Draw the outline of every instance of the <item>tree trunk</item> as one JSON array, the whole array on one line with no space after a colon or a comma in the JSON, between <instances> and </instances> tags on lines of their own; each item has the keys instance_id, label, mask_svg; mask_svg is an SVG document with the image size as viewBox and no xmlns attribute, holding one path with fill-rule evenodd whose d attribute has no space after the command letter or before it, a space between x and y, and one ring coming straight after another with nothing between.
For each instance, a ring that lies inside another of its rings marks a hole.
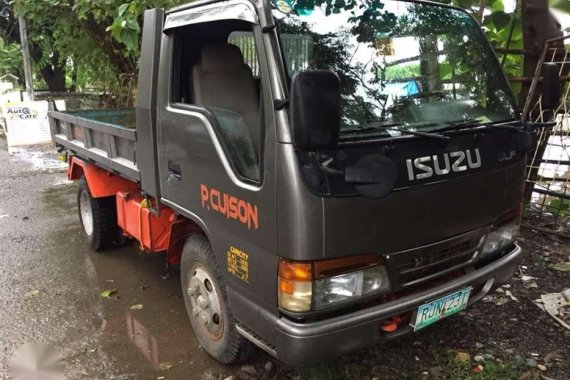
<instances>
[{"instance_id":1,"label":"tree trunk","mask_svg":"<svg viewBox=\"0 0 570 380\"><path fill-rule=\"evenodd\" d=\"M440 77L440 67L438 59L438 52L437 37L432 35L428 35L420 39L420 52L422 57L420 61L420 74L428 80L424 84L427 88L422 89L426 92L431 92L440 91L442 88Z\"/></svg>"},{"instance_id":2,"label":"tree trunk","mask_svg":"<svg viewBox=\"0 0 570 380\"><path fill-rule=\"evenodd\" d=\"M539 58L544 48L546 40L562 36L561 25L551 13L548 6L548 0L522 0L522 13L524 49L529 53L525 54L524 61L524 77L533 77L538 63ZM527 82L523 84L520 95L519 102L521 109L527 98L531 83ZM535 95L532 101L533 105L538 99ZM538 95L541 92L537 91Z\"/></svg>"},{"instance_id":3,"label":"tree trunk","mask_svg":"<svg viewBox=\"0 0 570 380\"><path fill-rule=\"evenodd\" d=\"M54 53L50 58L50 63L40 69L40 73L47 85L49 91L56 92L62 92L66 90L65 79L65 62L60 62L58 53ZM12 17L0 17L0 30L1 28L0 36L5 39L6 42L20 44L20 37L17 26L17 20ZM34 64L37 65L41 62L43 55L41 48L32 42L29 42L30 55Z\"/></svg>"},{"instance_id":4,"label":"tree trunk","mask_svg":"<svg viewBox=\"0 0 570 380\"><path fill-rule=\"evenodd\" d=\"M47 65L47 66L39 70L42 76L42 77L46 83L50 92L65 92L66 90L65 72L60 65L54 66Z\"/></svg>"},{"instance_id":5,"label":"tree trunk","mask_svg":"<svg viewBox=\"0 0 570 380\"><path fill-rule=\"evenodd\" d=\"M530 78L534 77L539 60L548 39L559 37L563 35L560 24L551 13L548 6L548 0L522 0L522 12L524 49L528 52L524 57L524 77ZM548 140L548 136L541 144L536 147L536 154L529 155L528 160L529 169L528 180L525 189L525 200L530 201L534 187L534 183L538 177L539 165L533 164L532 157L536 155L540 159L544 154ZM531 108L538 100L541 93L541 85L539 82L537 88L534 94L529 94L531 83L526 81L522 87L519 102L521 109L526 102L530 101ZM552 47L563 47L563 43L561 42ZM547 54L547 60L550 60Z\"/></svg>"},{"instance_id":6,"label":"tree trunk","mask_svg":"<svg viewBox=\"0 0 570 380\"><path fill-rule=\"evenodd\" d=\"M62 92L66 91L66 78L65 62L60 61L59 53L55 52L51 56L48 64L40 68L40 73L45 82L48 87L48 91L53 92ZM41 61L43 57L43 53L41 49L35 45L31 45L31 57L36 64Z\"/></svg>"},{"instance_id":7,"label":"tree trunk","mask_svg":"<svg viewBox=\"0 0 570 380\"><path fill-rule=\"evenodd\" d=\"M71 82L70 91L73 92L77 91L78 83L77 85L78 77L78 68L77 57L73 57L73 66L71 76Z\"/></svg>"}]
</instances>

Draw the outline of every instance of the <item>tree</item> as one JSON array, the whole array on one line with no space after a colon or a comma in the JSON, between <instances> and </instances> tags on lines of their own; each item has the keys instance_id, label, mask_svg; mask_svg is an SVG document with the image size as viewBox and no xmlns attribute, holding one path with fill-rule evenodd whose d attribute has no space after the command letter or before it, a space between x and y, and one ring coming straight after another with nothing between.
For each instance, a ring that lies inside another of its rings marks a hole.
<instances>
[{"instance_id":1,"label":"tree","mask_svg":"<svg viewBox=\"0 0 570 380\"><path fill-rule=\"evenodd\" d=\"M110 86L122 76L136 74L140 49L139 44L144 10L155 7L171 7L189 0L99 0L0 0L0 6L4 17L0 17L0 36L8 47L19 43L16 14L23 15L28 21L32 57L37 71L51 90L82 87L91 83ZM546 0L516 0L520 3L515 11L506 12L503 0L439 0L440 2L464 7L481 21L488 37L496 49L527 49L527 42L523 43L523 37L532 40L532 36L522 36L523 24L537 24L539 17L532 21L534 16L525 10L537 3L546 4ZM358 2L354 0L296 0L295 4L300 6L327 3L331 12L341 8L347 9L365 3L371 10L368 17L376 11L375 1ZM523 72L522 56L508 55L502 58L508 76L521 76ZM553 6L570 13L570 0L550 0ZM364 21L360 26L364 36L368 25ZM527 74L532 64L531 60L527 60L528 65L523 68ZM535 30L542 34L542 27Z\"/></svg>"},{"instance_id":2,"label":"tree","mask_svg":"<svg viewBox=\"0 0 570 380\"><path fill-rule=\"evenodd\" d=\"M525 54L524 71L524 76L529 78L534 76L539 57L544 48L546 40L562 36L561 26L549 10L549 0L521 0L523 5L523 11L522 15L524 27L524 48L527 53ZM562 1L550 1L555 6L559 6L564 10L570 12L570 1L566 0ZM531 83L526 81L523 86L521 92L521 99L527 98ZM562 40L557 47L563 47Z\"/></svg>"},{"instance_id":3,"label":"tree","mask_svg":"<svg viewBox=\"0 0 570 380\"><path fill-rule=\"evenodd\" d=\"M45 81L53 86L54 90L60 90L66 87L61 75L63 71L58 59L57 55L52 54L48 56L43 56L41 46L36 43L32 40L30 43L30 53L32 58L37 65L40 73ZM3 32L3 46L12 46L20 44L20 37L18 28L17 19L12 3L2 0L0 4L2 8L2 17L0 17L0 28ZM12 52L3 48L4 55ZM48 38L44 38L43 42L47 42Z\"/></svg>"},{"instance_id":4,"label":"tree","mask_svg":"<svg viewBox=\"0 0 570 380\"><path fill-rule=\"evenodd\" d=\"M548 39L563 36L560 25L551 13L549 7L555 8L570 14L570 0L516 0L516 8L512 11L506 12L504 0L439 0L440 2L463 7L472 13L482 24L489 39L500 56L506 75L512 78L517 77L532 78L534 75L538 59L544 47L544 42ZM512 84L513 89L519 96L519 104L524 104L531 82L527 80L521 84Z\"/></svg>"},{"instance_id":5,"label":"tree","mask_svg":"<svg viewBox=\"0 0 570 380\"><path fill-rule=\"evenodd\" d=\"M20 78L23 78L22 61L22 57L20 47L18 44L12 43L7 43L0 39L0 77L9 74L14 75Z\"/></svg>"},{"instance_id":6,"label":"tree","mask_svg":"<svg viewBox=\"0 0 570 380\"><path fill-rule=\"evenodd\" d=\"M169 7L185 1L181 0L134 0L126 3L122 0L93 1L89 0L17 0L13 1L1 0L0 5L3 10L0 22L1 38L8 44L20 44L16 16L21 15L27 19L31 53L34 65L51 91L64 91L67 87L74 88L93 82L110 86L118 82L121 76L127 74L136 74L142 18L143 10L154 7Z\"/></svg>"}]
</instances>

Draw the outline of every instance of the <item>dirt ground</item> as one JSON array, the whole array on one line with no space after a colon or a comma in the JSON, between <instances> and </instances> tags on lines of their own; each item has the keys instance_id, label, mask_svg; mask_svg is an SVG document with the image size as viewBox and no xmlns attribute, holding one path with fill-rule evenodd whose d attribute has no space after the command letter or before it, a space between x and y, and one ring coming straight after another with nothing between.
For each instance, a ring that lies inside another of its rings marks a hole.
<instances>
[{"instance_id":1,"label":"dirt ground","mask_svg":"<svg viewBox=\"0 0 570 380\"><path fill-rule=\"evenodd\" d=\"M8 378L5 369L13 352L25 342L42 341L58 349L67 365L67 379L208 379L368 379L372 380L399 379L570 379L570 333L532 303L542 294L561 291L570 287L569 273L552 269L552 264L569 261L570 245L568 241L523 228L519 241L524 249L524 263L518 274L489 300L480 302L467 310L413 335L309 368L292 369L259 352L243 366L221 366L200 349L190 328L182 300L178 274L175 269L165 276L163 256L142 254L133 243L107 254L96 254L86 246L77 219L75 185L66 181L62 170L42 168L43 156L9 156L0 142L0 275L0 379ZM107 299L100 296L104 290L116 290L115 296Z\"/></svg>"}]
</instances>

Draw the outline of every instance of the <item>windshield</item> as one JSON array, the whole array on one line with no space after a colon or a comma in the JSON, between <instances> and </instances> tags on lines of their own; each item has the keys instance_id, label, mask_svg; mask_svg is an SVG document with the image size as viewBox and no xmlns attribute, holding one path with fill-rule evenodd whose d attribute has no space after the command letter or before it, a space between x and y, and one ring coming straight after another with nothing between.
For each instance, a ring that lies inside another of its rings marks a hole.
<instances>
[{"instance_id":1,"label":"windshield","mask_svg":"<svg viewBox=\"0 0 570 380\"><path fill-rule=\"evenodd\" d=\"M341 79L342 103L342 134L358 132L362 128L362 134L379 133L401 134L389 126L396 125L401 129L427 131L463 121L495 122L514 119L516 115L514 99L496 58L476 22L463 11L436 5L386 0L336 0L332 2L325 0L274 0L273 12L280 34L285 63L291 77L298 71L310 69L329 69L335 71Z\"/></svg>"}]
</instances>

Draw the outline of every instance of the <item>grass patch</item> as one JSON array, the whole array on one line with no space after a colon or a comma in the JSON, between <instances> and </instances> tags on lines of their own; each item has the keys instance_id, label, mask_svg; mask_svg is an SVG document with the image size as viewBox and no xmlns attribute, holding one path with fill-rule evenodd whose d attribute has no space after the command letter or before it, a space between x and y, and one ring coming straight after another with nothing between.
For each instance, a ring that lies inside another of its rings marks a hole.
<instances>
[{"instance_id":1,"label":"grass patch","mask_svg":"<svg viewBox=\"0 0 570 380\"><path fill-rule=\"evenodd\" d=\"M297 371L293 371L292 378L302 380L370 379L377 377L383 380L408 379L431 380L540 380L538 370L529 370L523 358L519 358L501 361L493 360L486 360L481 363L483 369L479 372L473 369L478 365L473 360L461 362L457 358L457 351L444 349L433 352L419 361L414 361L414 355L404 358L400 356L395 357L388 352L378 355L368 352L366 364L362 363L362 359L353 356L342 358L337 362L324 363Z\"/></svg>"},{"instance_id":2,"label":"grass patch","mask_svg":"<svg viewBox=\"0 0 570 380\"><path fill-rule=\"evenodd\" d=\"M357 361L345 361L341 359L343 362L337 364L327 363L319 364L315 366L300 370L299 371L296 377L301 380L326 380L349 379L360 379L367 378L369 374L367 368L363 368Z\"/></svg>"},{"instance_id":3,"label":"grass patch","mask_svg":"<svg viewBox=\"0 0 570 380\"><path fill-rule=\"evenodd\" d=\"M431 379L468 380L504 380L518 379L524 373L527 368L523 358L502 361L488 360L481 362L482 370L478 373L474 368L478 365L473 361L461 363L456 360L456 353L452 351L447 353L447 359L441 369L441 373L431 373L425 377ZM529 377L526 379L530 380L535 377Z\"/></svg>"}]
</instances>

